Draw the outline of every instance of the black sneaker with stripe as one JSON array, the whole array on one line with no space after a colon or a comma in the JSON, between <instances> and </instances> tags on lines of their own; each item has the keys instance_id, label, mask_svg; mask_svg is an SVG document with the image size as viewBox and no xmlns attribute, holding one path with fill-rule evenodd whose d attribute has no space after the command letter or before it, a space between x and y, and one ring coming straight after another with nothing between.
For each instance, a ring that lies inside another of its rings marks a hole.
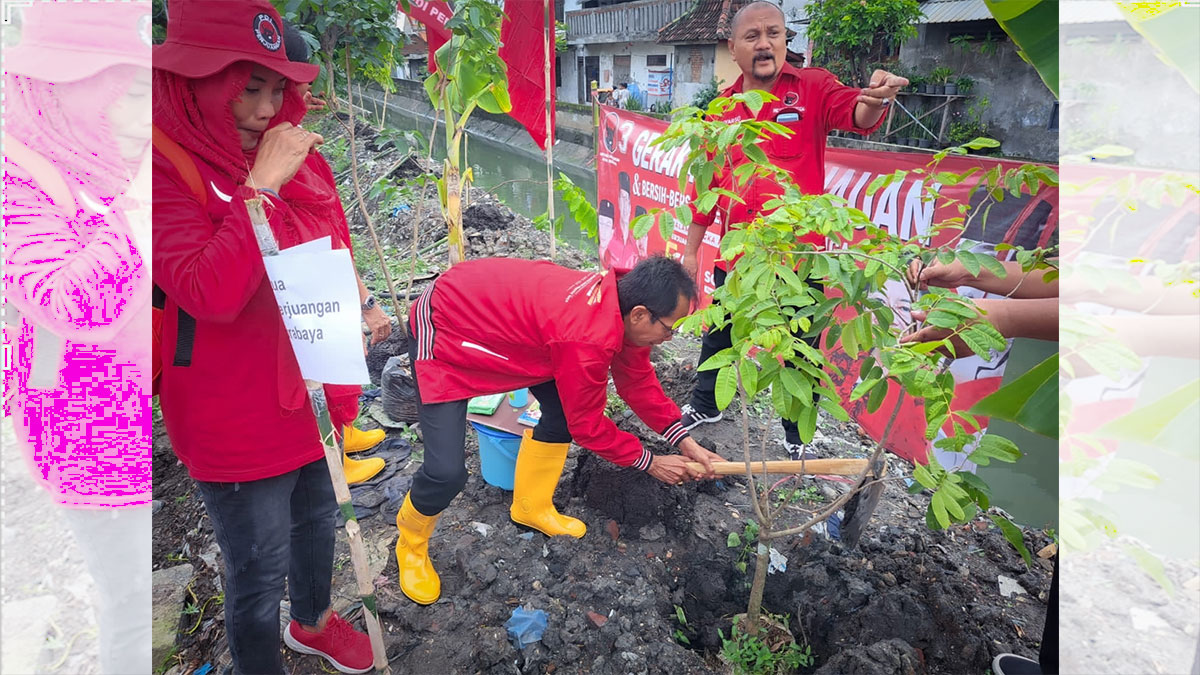
<instances>
[{"instance_id":1,"label":"black sneaker with stripe","mask_svg":"<svg viewBox=\"0 0 1200 675\"><path fill-rule=\"evenodd\" d=\"M689 431L702 424L713 423L722 420L722 413L718 412L713 415L707 415L698 411L690 404L685 404L681 409L682 416L681 423L684 429Z\"/></svg>"},{"instance_id":2,"label":"black sneaker with stripe","mask_svg":"<svg viewBox=\"0 0 1200 675\"><path fill-rule=\"evenodd\" d=\"M802 443L795 443L784 440L782 442L790 458L790 459L798 461L802 459L807 460L817 459L819 456L812 448L806 448Z\"/></svg>"}]
</instances>

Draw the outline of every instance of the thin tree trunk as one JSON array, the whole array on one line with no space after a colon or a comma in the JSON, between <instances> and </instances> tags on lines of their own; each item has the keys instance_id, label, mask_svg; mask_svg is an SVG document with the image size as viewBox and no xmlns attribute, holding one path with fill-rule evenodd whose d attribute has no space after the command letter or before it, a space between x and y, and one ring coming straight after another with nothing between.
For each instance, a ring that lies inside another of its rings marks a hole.
<instances>
[{"instance_id":1,"label":"thin tree trunk","mask_svg":"<svg viewBox=\"0 0 1200 675\"><path fill-rule=\"evenodd\" d=\"M397 318L404 324L404 315L401 310L400 301L397 295L387 264L386 258L373 223L367 210L359 176L358 163L356 152L354 106L351 98L349 107L349 124L348 145L351 161L351 174L357 203L368 229L387 287L392 299L393 310ZM351 91L350 61L347 51L346 58L347 79L348 95Z\"/></svg>"},{"instance_id":2,"label":"thin tree trunk","mask_svg":"<svg viewBox=\"0 0 1200 675\"><path fill-rule=\"evenodd\" d=\"M763 538L769 524L764 524L760 532L757 547L757 552L754 577L752 582L746 617L746 622L742 629L744 634L753 636L758 634L759 622L761 611L762 601L769 564L770 539Z\"/></svg>"},{"instance_id":3,"label":"thin tree trunk","mask_svg":"<svg viewBox=\"0 0 1200 675\"><path fill-rule=\"evenodd\" d=\"M379 131L382 132L385 127L386 115L388 110L387 103L390 87L386 87L384 91L382 107L383 108L379 124ZM392 44L389 54L389 60L388 65L389 69L388 74L389 81L394 87L395 71L396 66L394 59L395 44Z\"/></svg>"},{"instance_id":4,"label":"thin tree trunk","mask_svg":"<svg viewBox=\"0 0 1200 675\"><path fill-rule=\"evenodd\" d=\"M327 94L330 100L329 102L332 108L336 110L339 106L335 83L335 74L332 50L326 50L326 65L328 90Z\"/></svg>"}]
</instances>

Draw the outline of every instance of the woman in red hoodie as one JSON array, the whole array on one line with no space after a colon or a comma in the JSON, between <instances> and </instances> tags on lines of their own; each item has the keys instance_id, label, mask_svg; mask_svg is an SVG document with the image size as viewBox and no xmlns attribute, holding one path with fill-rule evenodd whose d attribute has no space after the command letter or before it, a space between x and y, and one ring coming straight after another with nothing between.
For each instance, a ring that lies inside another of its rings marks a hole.
<instances>
[{"instance_id":1,"label":"woman in red hoodie","mask_svg":"<svg viewBox=\"0 0 1200 675\"><path fill-rule=\"evenodd\" d=\"M296 651L324 656L341 672L366 672L373 665L369 639L330 610L336 504L313 411L265 271L244 201L263 196L271 227L281 249L329 236L334 247L348 247L349 233L329 165L314 149L323 139L299 126L306 107L294 84L315 79L317 66L287 61L280 17L266 0L175 0L168 5L168 40L154 50L154 282L165 294L160 402L173 449L196 481L224 558L226 630L236 673L280 673L279 608L286 581L292 618L283 640ZM359 387L325 387L335 425L348 425L357 413Z\"/></svg>"}]
</instances>

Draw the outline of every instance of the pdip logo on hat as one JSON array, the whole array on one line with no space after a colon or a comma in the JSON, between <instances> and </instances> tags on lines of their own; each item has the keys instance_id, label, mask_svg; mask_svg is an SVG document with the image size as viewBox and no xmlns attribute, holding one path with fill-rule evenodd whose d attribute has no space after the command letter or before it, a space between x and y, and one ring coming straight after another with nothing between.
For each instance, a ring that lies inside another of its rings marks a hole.
<instances>
[{"instance_id":1,"label":"pdip logo on hat","mask_svg":"<svg viewBox=\"0 0 1200 675\"><path fill-rule=\"evenodd\" d=\"M254 17L253 24L254 32L255 36L262 46L268 50L274 52L279 50L282 45L282 34L274 19L269 14L263 13L259 13Z\"/></svg>"}]
</instances>

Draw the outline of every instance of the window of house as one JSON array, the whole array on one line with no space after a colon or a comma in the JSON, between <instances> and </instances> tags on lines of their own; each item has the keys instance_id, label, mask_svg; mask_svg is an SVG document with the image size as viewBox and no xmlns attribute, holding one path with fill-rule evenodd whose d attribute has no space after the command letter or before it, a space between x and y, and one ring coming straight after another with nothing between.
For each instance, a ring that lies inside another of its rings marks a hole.
<instances>
[{"instance_id":1,"label":"window of house","mask_svg":"<svg viewBox=\"0 0 1200 675\"><path fill-rule=\"evenodd\" d=\"M562 86L562 66L561 57L555 56L555 84L556 88Z\"/></svg>"},{"instance_id":2,"label":"window of house","mask_svg":"<svg viewBox=\"0 0 1200 675\"><path fill-rule=\"evenodd\" d=\"M647 55L646 62L647 67L665 67L667 63L665 54L660 54L658 55Z\"/></svg>"}]
</instances>

